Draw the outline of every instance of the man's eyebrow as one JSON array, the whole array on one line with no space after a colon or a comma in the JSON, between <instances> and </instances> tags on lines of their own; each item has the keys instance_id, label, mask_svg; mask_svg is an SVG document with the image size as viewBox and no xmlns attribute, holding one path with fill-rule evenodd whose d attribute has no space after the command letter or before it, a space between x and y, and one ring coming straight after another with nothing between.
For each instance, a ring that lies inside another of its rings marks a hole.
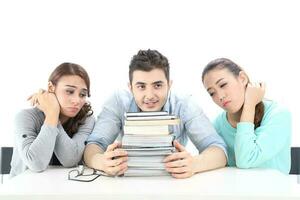
<instances>
[{"instance_id":1,"label":"man's eyebrow","mask_svg":"<svg viewBox=\"0 0 300 200\"><path fill-rule=\"evenodd\" d=\"M162 84L165 82L160 80L158 81L154 81L156 82L151 83L151 85ZM147 83L139 81L134 84L136 85L146 85Z\"/></svg>"},{"instance_id":2,"label":"man's eyebrow","mask_svg":"<svg viewBox=\"0 0 300 200\"><path fill-rule=\"evenodd\" d=\"M145 85L147 83L141 82L136 82L135 85Z\"/></svg>"},{"instance_id":3,"label":"man's eyebrow","mask_svg":"<svg viewBox=\"0 0 300 200\"><path fill-rule=\"evenodd\" d=\"M152 83L152 85L161 84L165 83L164 82L164 81L159 80L161 81L156 81Z\"/></svg>"}]
</instances>

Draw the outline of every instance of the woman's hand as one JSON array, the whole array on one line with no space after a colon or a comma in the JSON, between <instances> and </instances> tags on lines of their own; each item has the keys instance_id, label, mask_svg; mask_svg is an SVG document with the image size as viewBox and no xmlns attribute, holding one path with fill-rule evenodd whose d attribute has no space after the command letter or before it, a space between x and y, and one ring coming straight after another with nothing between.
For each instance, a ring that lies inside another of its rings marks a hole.
<instances>
[{"instance_id":1,"label":"woman's hand","mask_svg":"<svg viewBox=\"0 0 300 200\"><path fill-rule=\"evenodd\" d=\"M193 156L188 152L186 150L179 142L175 140L174 145L178 152L172 154L166 157L164 161L165 163L166 171L168 171L173 177L178 178L186 178L190 177L195 174L195 161Z\"/></svg>"},{"instance_id":2,"label":"woman's hand","mask_svg":"<svg viewBox=\"0 0 300 200\"><path fill-rule=\"evenodd\" d=\"M55 94L41 89L40 88L39 92L32 95L27 99L31 102L32 107L33 106L35 106L38 108L42 111L43 111L46 117L45 122L49 122L49 124L53 125L57 125L60 112L60 106Z\"/></svg>"},{"instance_id":3,"label":"woman's hand","mask_svg":"<svg viewBox=\"0 0 300 200\"><path fill-rule=\"evenodd\" d=\"M248 83L246 88L245 95L245 105L250 105L248 106L254 107L260 102L261 102L265 94L265 83Z\"/></svg>"},{"instance_id":4,"label":"woman's hand","mask_svg":"<svg viewBox=\"0 0 300 200\"><path fill-rule=\"evenodd\" d=\"M243 107L242 113L240 118L240 122L247 122L254 123L255 112L255 108L258 103L262 101L263 98L265 93L265 84L263 83L253 83L255 84L248 83L245 93L245 101Z\"/></svg>"}]
</instances>

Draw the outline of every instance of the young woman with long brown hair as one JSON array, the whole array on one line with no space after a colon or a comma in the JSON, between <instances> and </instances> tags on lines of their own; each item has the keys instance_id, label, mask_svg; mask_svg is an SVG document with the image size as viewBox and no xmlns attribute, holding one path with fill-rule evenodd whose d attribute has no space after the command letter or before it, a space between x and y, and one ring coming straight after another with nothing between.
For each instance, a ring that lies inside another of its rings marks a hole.
<instances>
[{"instance_id":1,"label":"young woman with long brown hair","mask_svg":"<svg viewBox=\"0 0 300 200\"><path fill-rule=\"evenodd\" d=\"M63 165L65 167L71 167L77 165L81 160L85 145L84 143L94 126L94 120L92 113L91 107L86 98L90 96L90 80L88 75L84 68L74 63L61 63L52 73L48 79L48 90L41 90L37 93L32 95L29 99L34 107L29 109L24 109L17 114L15 122L15 144L11 166L10 176L18 175L27 169L38 172L45 170L49 164Z\"/></svg>"}]
</instances>

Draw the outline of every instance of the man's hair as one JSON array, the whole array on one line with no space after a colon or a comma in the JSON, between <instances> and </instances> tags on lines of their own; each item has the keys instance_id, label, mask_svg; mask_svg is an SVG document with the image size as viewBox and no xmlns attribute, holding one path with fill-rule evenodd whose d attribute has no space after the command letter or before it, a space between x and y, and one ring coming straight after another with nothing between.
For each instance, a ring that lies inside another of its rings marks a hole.
<instances>
[{"instance_id":1,"label":"man's hair","mask_svg":"<svg viewBox=\"0 0 300 200\"><path fill-rule=\"evenodd\" d=\"M133 76L133 72L137 70L145 71L148 72L154 69L160 69L164 71L167 80L169 83L169 64L168 59L159 52L157 50L153 50L147 49L149 50L140 50L137 54L132 57L129 67L129 79L131 84L132 82Z\"/></svg>"}]
</instances>

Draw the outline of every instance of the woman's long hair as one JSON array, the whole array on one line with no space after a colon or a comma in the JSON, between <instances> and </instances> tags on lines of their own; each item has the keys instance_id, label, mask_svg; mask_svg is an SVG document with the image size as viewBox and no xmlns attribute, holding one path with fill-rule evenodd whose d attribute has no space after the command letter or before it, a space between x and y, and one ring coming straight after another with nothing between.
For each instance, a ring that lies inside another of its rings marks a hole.
<instances>
[{"instance_id":1,"label":"woman's long hair","mask_svg":"<svg viewBox=\"0 0 300 200\"><path fill-rule=\"evenodd\" d=\"M71 63L62 63L52 72L48 80L49 81L51 81L54 86L58 83L59 79L63 76L72 75L76 75L80 77L84 80L87 87L88 97L90 97L90 80L88 74L84 68L77 64ZM69 136L72 137L78 130L80 125L84 124L85 121L87 117L91 116L93 113L91 106L89 103L85 103L81 109L75 117L70 118L63 124L62 125Z\"/></svg>"},{"instance_id":2,"label":"woman's long hair","mask_svg":"<svg viewBox=\"0 0 300 200\"><path fill-rule=\"evenodd\" d=\"M241 71L243 71L243 69L235 63L232 61L226 58L218 58L208 63L204 69L202 73L202 83L205 75L210 71L217 68L218 69L228 69L228 71L232 73L235 77L238 77ZM255 129L260 126L262 119L264 115L264 105L262 101L258 103L255 108L255 114L254 121Z\"/></svg>"}]
</instances>

